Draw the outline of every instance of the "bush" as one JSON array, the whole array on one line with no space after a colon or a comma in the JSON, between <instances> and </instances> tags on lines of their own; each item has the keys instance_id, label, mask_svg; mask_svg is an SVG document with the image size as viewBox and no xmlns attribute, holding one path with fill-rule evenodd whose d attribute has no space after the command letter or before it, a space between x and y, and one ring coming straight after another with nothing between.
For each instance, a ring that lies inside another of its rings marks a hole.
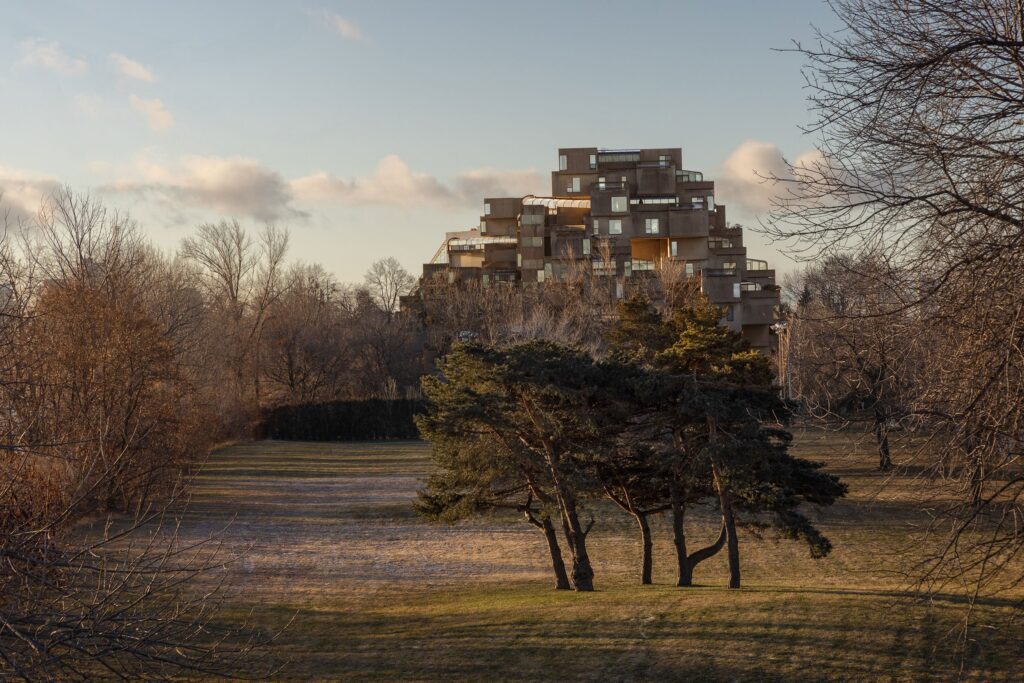
<instances>
[{"instance_id":1,"label":"bush","mask_svg":"<svg viewBox=\"0 0 1024 683\"><path fill-rule=\"evenodd\" d=\"M396 439L419 439L419 434L414 421L414 416L422 411L422 401L410 399L369 399L365 400L343 400L319 403L280 406L265 412L257 428L256 437L285 440L330 441Z\"/></svg>"}]
</instances>

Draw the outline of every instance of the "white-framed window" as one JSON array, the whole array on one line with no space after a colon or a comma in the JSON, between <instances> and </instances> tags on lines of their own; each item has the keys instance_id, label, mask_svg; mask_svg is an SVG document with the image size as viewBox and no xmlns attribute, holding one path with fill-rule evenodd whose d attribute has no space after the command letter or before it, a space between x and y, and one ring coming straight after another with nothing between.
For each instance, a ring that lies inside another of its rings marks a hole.
<instances>
[{"instance_id":1,"label":"white-framed window","mask_svg":"<svg viewBox=\"0 0 1024 683\"><path fill-rule=\"evenodd\" d=\"M571 192L577 193L581 191L581 181L580 177L572 177Z\"/></svg>"},{"instance_id":2,"label":"white-framed window","mask_svg":"<svg viewBox=\"0 0 1024 683\"><path fill-rule=\"evenodd\" d=\"M671 243L671 256L673 257L677 257L678 255L678 241L673 240Z\"/></svg>"},{"instance_id":3,"label":"white-framed window","mask_svg":"<svg viewBox=\"0 0 1024 683\"><path fill-rule=\"evenodd\" d=\"M613 196L611 199L611 211L614 213L624 213L628 211L628 198L624 196Z\"/></svg>"},{"instance_id":4,"label":"white-framed window","mask_svg":"<svg viewBox=\"0 0 1024 683\"><path fill-rule=\"evenodd\" d=\"M591 154L589 157L589 166L592 170L597 168L597 158L596 154Z\"/></svg>"},{"instance_id":5,"label":"white-framed window","mask_svg":"<svg viewBox=\"0 0 1024 683\"><path fill-rule=\"evenodd\" d=\"M686 276L691 277L695 274L695 268L693 263L689 262L685 264L684 269Z\"/></svg>"},{"instance_id":6,"label":"white-framed window","mask_svg":"<svg viewBox=\"0 0 1024 683\"><path fill-rule=\"evenodd\" d=\"M582 240L582 252L584 256L589 256L591 252L591 247L590 240L586 238Z\"/></svg>"},{"instance_id":7,"label":"white-framed window","mask_svg":"<svg viewBox=\"0 0 1024 683\"><path fill-rule=\"evenodd\" d=\"M659 218L646 218L645 221L645 234L659 234Z\"/></svg>"},{"instance_id":8,"label":"white-framed window","mask_svg":"<svg viewBox=\"0 0 1024 683\"><path fill-rule=\"evenodd\" d=\"M715 203L714 196L708 196L707 199L707 209L710 210L714 210L715 208Z\"/></svg>"},{"instance_id":9,"label":"white-framed window","mask_svg":"<svg viewBox=\"0 0 1024 683\"><path fill-rule=\"evenodd\" d=\"M733 283L733 298L741 298L741 283Z\"/></svg>"},{"instance_id":10,"label":"white-framed window","mask_svg":"<svg viewBox=\"0 0 1024 683\"><path fill-rule=\"evenodd\" d=\"M559 170L563 171L567 169L567 155L559 155Z\"/></svg>"},{"instance_id":11,"label":"white-framed window","mask_svg":"<svg viewBox=\"0 0 1024 683\"><path fill-rule=\"evenodd\" d=\"M600 226L600 219L596 218L593 218L592 232L595 236L599 234Z\"/></svg>"},{"instance_id":12,"label":"white-framed window","mask_svg":"<svg viewBox=\"0 0 1024 683\"><path fill-rule=\"evenodd\" d=\"M484 215L490 215L491 211L491 207L490 203L485 203L484 206Z\"/></svg>"},{"instance_id":13,"label":"white-framed window","mask_svg":"<svg viewBox=\"0 0 1024 683\"><path fill-rule=\"evenodd\" d=\"M621 219L609 219L608 224L609 230L609 234L613 235L622 234L622 223Z\"/></svg>"}]
</instances>

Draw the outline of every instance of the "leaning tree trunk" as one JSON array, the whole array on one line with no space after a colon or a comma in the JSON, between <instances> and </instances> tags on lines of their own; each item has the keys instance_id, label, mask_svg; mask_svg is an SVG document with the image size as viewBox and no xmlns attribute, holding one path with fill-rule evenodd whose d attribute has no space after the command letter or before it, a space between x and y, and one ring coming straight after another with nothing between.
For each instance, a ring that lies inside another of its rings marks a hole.
<instances>
[{"instance_id":1,"label":"leaning tree trunk","mask_svg":"<svg viewBox=\"0 0 1024 683\"><path fill-rule=\"evenodd\" d=\"M527 509L524 514L528 522L542 530L547 542L556 581L556 590L567 590L571 588L557 538L557 534L553 525L547 516L539 520Z\"/></svg>"},{"instance_id":2,"label":"leaning tree trunk","mask_svg":"<svg viewBox=\"0 0 1024 683\"><path fill-rule=\"evenodd\" d=\"M567 490L564 486L556 485L559 505L562 513L564 526L572 555L572 569L570 575L574 590L581 592L593 591L593 570L586 547L586 536L589 529L584 529L579 519L573 494Z\"/></svg>"},{"instance_id":3,"label":"leaning tree trunk","mask_svg":"<svg viewBox=\"0 0 1024 683\"><path fill-rule=\"evenodd\" d=\"M652 584L652 578L653 562L652 558L653 544L651 532L646 513L636 512L634 516L640 528L642 544L641 585L648 585Z\"/></svg>"}]
</instances>

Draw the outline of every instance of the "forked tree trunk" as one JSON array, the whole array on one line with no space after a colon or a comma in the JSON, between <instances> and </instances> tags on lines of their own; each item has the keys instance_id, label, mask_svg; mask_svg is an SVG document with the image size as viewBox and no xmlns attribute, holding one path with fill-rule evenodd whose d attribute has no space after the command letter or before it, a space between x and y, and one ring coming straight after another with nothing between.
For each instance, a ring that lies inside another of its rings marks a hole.
<instances>
[{"instance_id":1,"label":"forked tree trunk","mask_svg":"<svg viewBox=\"0 0 1024 683\"><path fill-rule=\"evenodd\" d=\"M563 524L572 556L571 582L574 590L580 592L586 592L593 591L593 572L586 546L586 536L589 529L584 529L579 519L573 494L561 485L557 484L559 506L562 512Z\"/></svg>"},{"instance_id":2,"label":"forked tree trunk","mask_svg":"<svg viewBox=\"0 0 1024 683\"><path fill-rule=\"evenodd\" d=\"M671 504L673 537L677 558L677 587L692 586L692 567L688 560L686 544L684 520L685 508L681 501L681 497L674 484L671 491Z\"/></svg>"},{"instance_id":3,"label":"forked tree trunk","mask_svg":"<svg viewBox=\"0 0 1024 683\"><path fill-rule=\"evenodd\" d=\"M728 487L722 479L717 466L713 464L712 469L716 489L718 493L726 537L727 553L730 577L729 588L734 589L740 588L741 582L740 562L738 540L734 513L732 505L732 497Z\"/></svg>"}]
</instances>

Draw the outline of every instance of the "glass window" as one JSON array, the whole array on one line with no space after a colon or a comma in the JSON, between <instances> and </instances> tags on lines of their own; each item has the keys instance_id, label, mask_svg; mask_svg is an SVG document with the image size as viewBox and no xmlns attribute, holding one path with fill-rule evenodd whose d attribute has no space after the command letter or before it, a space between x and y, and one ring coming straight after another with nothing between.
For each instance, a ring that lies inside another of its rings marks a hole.
<instances>
[{"instance_id":1,"label":"glass window","mask_svg":"<svg viewBox=\"0 0 1024 683\"><path fill-rule=\"evenodd\" d=\"M734 308L731 304L726 307L726 320L731 323L734 319Z\"/></svg>"},{"instance_id":2,"label":"glass window","mask_svg":"<svg viewBox=\"0 0 1024 683\"><path fill-rule=\"evenodd\" d=\"M707 199L707 206L708 210L714 210L715 208L715 204L714 197L712 196L708 196Z\"/></svg>"},{"instance_id":3,"label":"glass window","mask_svg":"<svg viewBox=\"0 0 1024 683\"><path fill-rule=\"evenodd\" d=\"M685 263L685 274L688 276L693 276L695 271L693 263Z\"/></svg>"},{"instance_id":4,"label":"glass window","mask_svg":"<svg viewBox=\"0 0 1024 683\"><path fill-rule=\"evenodd\" d=\"M480 229L481 233L485 233L487 230L487 223L484 219L480 223Z\"/></svg>"},{"instance_id":5,"label":"glass window","mask_svg":"<svg viewBox=\"0 0 1024 683\"><path fill-rule=\"evenodd\" d=\"M491 206L489 203L485 203L484 206L484 215L489 215L491 212Z\"/></svg>"},{"instance_id":6,"label":"glass window","mask_svg":"<svg viewBox=\"0 0 1024 683\"><path fill-rule=\"evenodd\" d=\"M597 167L597 157L594 153L589 156L589 165L591 169L596 169Z\"/></svg>"},{"instance_id":7,"label":"glass window","mask_svg":"<svg viewBox=\"0 0 1024 683\"><path fill-rule=\"evenodd\" d=\"M735 270L736 268L736 263L734 262L724 262L722 267L726 270Z\"/></svg>"},{"instance_id":8,"label":"glass window","mask_svg":"<svg viewBox=\"0 0 1024 683\"><path fill-rule=\"evenodd\" d=\"M673 257L677 257L678 255L678 242L676 241L672 241L671 244L671 256Z\"/></svg>"},{"instance_id":9,"label":"glass window","mask_svg":"<svg viewBox=\"0 0 1024 683\"><path fill-rule=\"evenodd\" d=\"M559 170L563 170L563 171L567 169L567 155L559 155Z\"/></svg>"},{"instance_id":10,"label":"glass window","mask_svg":"<svg viewBox=\"0 0 1024 683\"><path fill-rule=\"evenodd\" d=\"M608 223L609 225L609 234L622 234L622 221L619 219L609 219Z\"/></svg>"},{"instance_id":11,"label":"glass window","mask_svg":"<svg viewBox=\"0 0 1024 683\"><path fill-rule=\"evenodd\" d=\"M733 283L733 298L741 298L741 283Z\"/></svg>"},{"instance_id":12,"label":"glass window","mask_svg":"<svg viewBox=\"0 0 1024 683\"><path fill-rule=\"evenodd\" d=\"M590 255L591 251L590 240L588 239L583 239L582 244L582 253L586 256Z\"/></svg>"},{"instance_id":13,"label":"glass window","mask_svg":"<svg viewBox=\"0 0 1024 683\"><path fill-rule=\"evenodd\" d=\"M648 234L658 234L659 230L659 218L646 218L645 221L645 232Z\"/></svg>"},{"instance_id":14,"label":"glass window","mask_svg":"<svg viewBox=\"0 0 1024 683\"><path fill-rule=\"evenodd\" d=\"M600 226L600 219L596 218L592 218L593 224L592 231L594 235L599 234Z\"/></svg>"},{"instance_id":15,"label":"glass window","mask_svg":"<svg viewBox=\"0 0 1024 683\"><path fill-rule=\"evenodd\" d=\"M545 271L543 270L538 270L537 273L537 281L542 284L545 280Z\"/></svg>"},{"instance_id":16,"label":"glass window","mask_svg":"<svg viewBox=\"0 0 1024 683\"><path fill-rule=\"evenodd\" d=\"M573 177L572 179L571 192L577 193L581 191L580 189L581 185L581 181L580 177Z\"/></svg>"},{"instance_id":17,"label":"glass window","mask_svg":"<svg viewBox=\"0 0 1024 683\"><path fill-rule=\"evenodd\" d=\"M623 196L611 197L611 211L615 213L623 213L628 211L628 206L627 197Z\"/></svg>"}]
</instances>

